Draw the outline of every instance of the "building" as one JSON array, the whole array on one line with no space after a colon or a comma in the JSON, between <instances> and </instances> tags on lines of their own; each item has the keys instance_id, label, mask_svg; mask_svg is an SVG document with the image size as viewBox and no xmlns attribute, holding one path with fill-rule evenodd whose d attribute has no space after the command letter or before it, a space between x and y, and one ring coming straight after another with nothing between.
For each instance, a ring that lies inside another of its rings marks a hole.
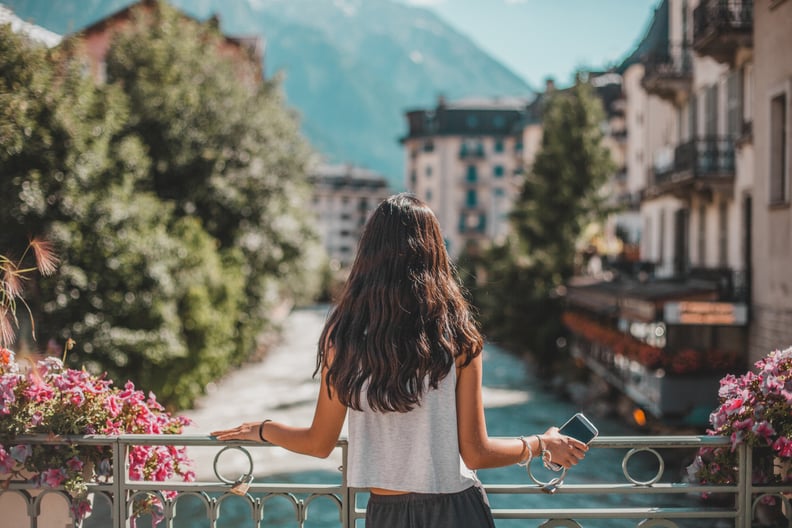
<instances>
[{"instance_id":1,"label":"building","mask_svg":"<svg viewBox=\"0 0 792 528\"><path fill-rule=\"evenodd\" d=\"M455 259L467 249L474 248L505 235L508 225L507 216L522 183L523 133L521 126L528 100L517 98L447 102L441 97L433 109L414 110L406 112L408 132L401 140L406 154L406 188L428 203L438 218L450 256Z\"/></svg>"},{"instance_id":2,"label":"building","mask_svg":"<svg viewBox=\"0 0 792 528\"><path fill-rule=\"evenodd\" d=\"M67 37L70 41L80 41L83 51L82 55L88 60L87 69L96 81L102 83L106 81L106 63L105 59L114 35L118 32L130 27L137 17L150 15L158 4L158 0L139 0ZM265 46L263 39L258 36L232 36L222 35L219 45L219 53L234 62L239 80L252 86L259 84L263 79ZM213 16L206 23L218 30L220 22L218 16ZM198 24L202 22L182 13L184 19Z\"/></svg>"},{"instance_id":3,"label":"building","mask_svg":"<svg viewBox=\"0 0 792 528\"><path fill-rule=\"evenodd\" d=\"M746 122L746 130L752 137L754 179L751 228L752 233L751 258L752 264L750 358L754 360L764 356L769 350L786 348L792 344L792 208L790 192L792 171L792 82L792 0L755 0L753 10L753 52L752 85L746 99L750 104L751 121Z\"/></svg>"},{"instance_id":4,"label":"building","mask_svg":"<svg viewBox=\"0 0 792 528\"><path fill-rule=\"evenodd\" d=\"M574 352L640 406L661 418L704 424L709 410L715 406L719 378L730 369L742 369L752 359L748 353L752 282L757 285L755 251L753 201L760 172L754 154L758 144L751 133L755 104L754 91L753 7L752 1L663 0L658 6L644 39L620 67L624 81L627 131L626 183L631 193L640 193L640 252L651 273L640 278L623 277L609 283L579 284L570 286L566 322L575 337Z\"/></svg>"},{"instance_id":5,"label":"building","mask_svg":"<svg viewBox=\"0 0 792 528\"><path fill-rule=\"evenodd\" d=\"M541 146L543 130L543 108L548 96L557 91L553 79L548 79L545 91L529 98L468 99L451 103L440 97L435 108L426 110L413 110L406 113L408 132L401 140L406 154L406 187L429 204L439 219L449 253L454 260L467 251L473 251L505 237L509 229L508 216L521 189L524 172L529 171ZM623 196L625 133L621 76L613 72L590 72L587 77L601 99L606 113L604 142L618 168L614 178L608 184L608 195ZM607 230L615 237L617 223L613 218Z\"/></svg>"},{"instance_id":6,"label":"building","mask_svg":"<svg viewBox=\"0 0 792 528\"><path fill-rule=\"evenodd\" d=\"M350 165L326 165L319 165L309 172L309 180L313 188L313 210L317 217L317 226L322 242L331 261L339 268L346 268L352 263L364 224L377 205L391 194L385 177L374 172Z\"/></svg>"}]
</instances>

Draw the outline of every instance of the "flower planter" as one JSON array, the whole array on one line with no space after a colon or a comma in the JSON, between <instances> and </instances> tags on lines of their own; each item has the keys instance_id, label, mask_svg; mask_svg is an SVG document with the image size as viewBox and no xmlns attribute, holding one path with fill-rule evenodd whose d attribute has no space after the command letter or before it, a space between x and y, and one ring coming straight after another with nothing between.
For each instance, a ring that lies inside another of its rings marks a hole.
<instances>
[{"instance_id":1,"label":"flower planter","mask_svg":"<svg viewBox=\"0 0 792 528\"><path fill-rule=\"evenodd\" d=\"M83 370L66 369L58 358L47 357L24 369L15 362L13 353L0 347L0 465L0 472L10 473L27 471L30 478L41 483L43 489L56 488L73 497L74 521L81 521L91 509L86 485L94 479L94 468L102 475L110 475L111 451L110 446L61 444L56 445L22 444L14 439L21 435L50 434L60 435L179 434L188 420L170 415L156 400L152 394L146 395L129 382L121 389L112 386L112 382L101 376L95 376ZM194 473L188 469L190 462L186 455L186 448L160 448L142 445L131 447L127 464L130 477L138 480L159 481L180 477L187 481L194 480ZM64 499L67 523L55 524L58 528L73 525L69 506ZM6 524L0 511L1 526L29 526L29 521L18 524ZM40 517L38 526L49 528ZM31 495L42 493L42 490L31 490ZM47 505L53 500L45 496ZM27 511L22 511L23 518L27 518Z\"/></svg>"}]
</instances>

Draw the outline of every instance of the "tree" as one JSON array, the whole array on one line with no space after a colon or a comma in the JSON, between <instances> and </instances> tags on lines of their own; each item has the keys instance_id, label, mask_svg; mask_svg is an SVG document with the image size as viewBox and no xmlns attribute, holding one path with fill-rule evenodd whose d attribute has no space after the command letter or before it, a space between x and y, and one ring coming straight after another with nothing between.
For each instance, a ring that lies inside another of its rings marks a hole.
<instances>
[{"instance_id":1,"label":"tree","mask_svg":"<svg viewBox=\"0 0 792 528\"><path fill-rule=\"evenodd\" d=\"M241 251L245 264L242 268L246 302L238 321L238 361L247 357L255 345L255 340L279 302L311 295L318 286L318 238L303 213L308 197L306 167L311 152L301 136L295 117L285 108L277 81L256 83L241 81L251 78L250 65L229 59L218 52L224 40L213 23L200 24L185 17L163 2L150 11L139 11L132 28L117 36L107 56L107 80L118 83L129 97L131 113L123 134L141 138L152 160L145 187L161 199L173 203L176 216L198 216L205 230L216 240L221 252Z\"/></svg>"},{"instance_id":2,"label":"tree","mask_svg":"<svg viewBox=\"0 0 792 528\"><path fill-rule=\"evenodd\" d=\"M478 285L471 286L488 334L515 348L526 349L536 357L541 365L549 365L556 356L556 340L561 334L560 316L562 309L561 295L564 285L573 275L576 242L587 224L603 214L603 198L598 192L614 169L609 153L603 145L600 125L603 120L602 106L589 84L579 79L571 89L548 94L543 111L543 136L541 148L528 174L511 214L511 235L504 243L490 248L482 258L474 259L469 268L478 269Z\"/></svg>"},{"instance_id":3,"label":"tree","mask_svg":"<svg viewBox=\"0 0 792 528\"><path fill-rule=\"evenodd\" d=\"M97 86L82 73L80 42L70 38L54 51L42 50L0 26L0 193L5 207L0 208L0 249L25 247L28 236L41 236L52 241L62 262L57 272L26 293L41 338L74 339L79 343L69 357L71 363L83 365L95 372L105 371L119 383L128 378L174 407L188 406L209 382L252 355L257 338L270 321L272 306L310 291L315 238L303 213L307 148L274 83L253 86L239 82L235 72L219 54L217 29L186 19L162 3L148 20L141 19L114 43L108 61L109 84Z\"/></svg>"}]
</instances>

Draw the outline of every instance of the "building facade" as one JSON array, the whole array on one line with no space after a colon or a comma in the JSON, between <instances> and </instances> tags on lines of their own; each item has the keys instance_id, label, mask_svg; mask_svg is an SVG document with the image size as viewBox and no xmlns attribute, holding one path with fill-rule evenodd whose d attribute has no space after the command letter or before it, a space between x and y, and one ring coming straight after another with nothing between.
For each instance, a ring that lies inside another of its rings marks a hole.
<instances>
[{"instance_id":1,"label":"building facade","mask_svg":"<svg viewBox=\"0 0 792 528\"><path fill-rule=\"evenodd\" d=\"M391 194L385 177L368 170L350 165L333 165L325 164L317 166L309 172L309 181L312 185L312 208L317 220L316 225L324 247L333 267L339 269L348 267L353 261L364 224L377 205Z\"/></svg>"},{"instance_id":2,"label":"building facade","mask_svg":"<svg viewBox=\"0 0 792 528\"><path fill-rule=\"evenodd\" d=\"M755 0L753 12L754 20L753 41L754 51L751 96L751 124L754 175L752 217L752 321L750 335L750 354L753 359L758 359L770 350L789 347L792 343L792 208L790 190L792 175L792 111L792 4L791 0Z\"/></svg>"},{"instance_id":3,"label":"building facade","mask_svg":"<svg viewBox=\"0 0 792 528\"><path fill-rule=\"evenodd\" d=\"M662 0L642 41L620 67L624 81L627 130L626 167L627 188L640 195L640 253L652 272L642 277L623 277L611 283L571 286L566 321L575 338L575 352L640 406L659 417L691 423L706 423L707 410L714 406L719 378L731 369L742 369L772 348L748 345L754 341L757 308L752 293L766 278L757 274L756 197L761 192L759 156L760 138L752 133L756 104L755 64L761 52L754 49L754 3L749 0ZM767 298L767 306L773 306L769 327L783 319L784 310L775 298ZM776 54L767 64L778 64L784 60Z\"/></svg>"},{"instance_id":4,"label":"building facade","mask_svg":"<svg viewBox=\"0 0 792 528\"><path fill-rule=\"evenodd\" d=\"M472 250L505 235L508 227L508 214L522 182L523 134L520 125L528 101L523 99L469 100L449 103L440 97L434 109L407 111L408 133L401 139L406 157L406 188L428 203L438 218L450 256L455 259L466 250Z\"/></svg>"}]
</instances>

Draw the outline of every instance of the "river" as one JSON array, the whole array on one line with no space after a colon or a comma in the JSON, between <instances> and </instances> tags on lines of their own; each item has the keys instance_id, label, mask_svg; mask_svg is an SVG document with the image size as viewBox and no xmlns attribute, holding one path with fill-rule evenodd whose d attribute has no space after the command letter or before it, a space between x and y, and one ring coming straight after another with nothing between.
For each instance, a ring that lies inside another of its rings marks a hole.
<instances>
[{"instance_id":1,"label":"river","mask_svg":"<svg viewBox=\"0 0 792 528\"><path fill-rule=\"evenodd\" d=\"M326 305L294 310L285 323L283 340L261 362L249 365L217 382L192 410L183 414L194 420L184 433L201 434L243 422L268 418L296 425L310 424L319 382L312 378L318 337L327 312ZM483 395L488 429L490 436L515 436L540 432L553 425L559 425L570 416L581 409L545 390L521 360L492 345L486 345L484 360ZM254 458L255 476L257 482L339 483L340 451L323 461L290 453L280 448L251 449ZM537 507L541 508L638 506L647 504L648 498L607 494L584 496L559 494L551 496L539 495L490 495L493 508ZM597 482L624 482L621 465L623 453L608 449L592 449L586 459L570 471L566 481L578 483ZM513 466L492 470L482 470L477 473L484 484L531 484L530 479L523 468ZM195 528L209 526L203 507L189 500L180 502L174 526L178 528ZM294 510L285 501L271 500L267 505L262 526L285 527L296 526ZM321 498L310 506L307 527L325 528L338 526L337 508ZM253 526L247 507L240 501L228 501L224 506L218 528ZM191 448L198 480L214 479L212 462L215 451ZM615 420L590 414L603 436L633 435L638 433ZM220 463L221 470L231 477L241 474L248 463L241 457L227 456ZM537 526L540 522L498 520L496 527ZM636 521L610 521L604 523L587 522L585 526L636 526ZM653 462L647 461L645 470L654 475ZM644 468L633 469L637 479ZM674 473L674 468L667 468L666 473Z\"/></svg>"}]
</instances>

